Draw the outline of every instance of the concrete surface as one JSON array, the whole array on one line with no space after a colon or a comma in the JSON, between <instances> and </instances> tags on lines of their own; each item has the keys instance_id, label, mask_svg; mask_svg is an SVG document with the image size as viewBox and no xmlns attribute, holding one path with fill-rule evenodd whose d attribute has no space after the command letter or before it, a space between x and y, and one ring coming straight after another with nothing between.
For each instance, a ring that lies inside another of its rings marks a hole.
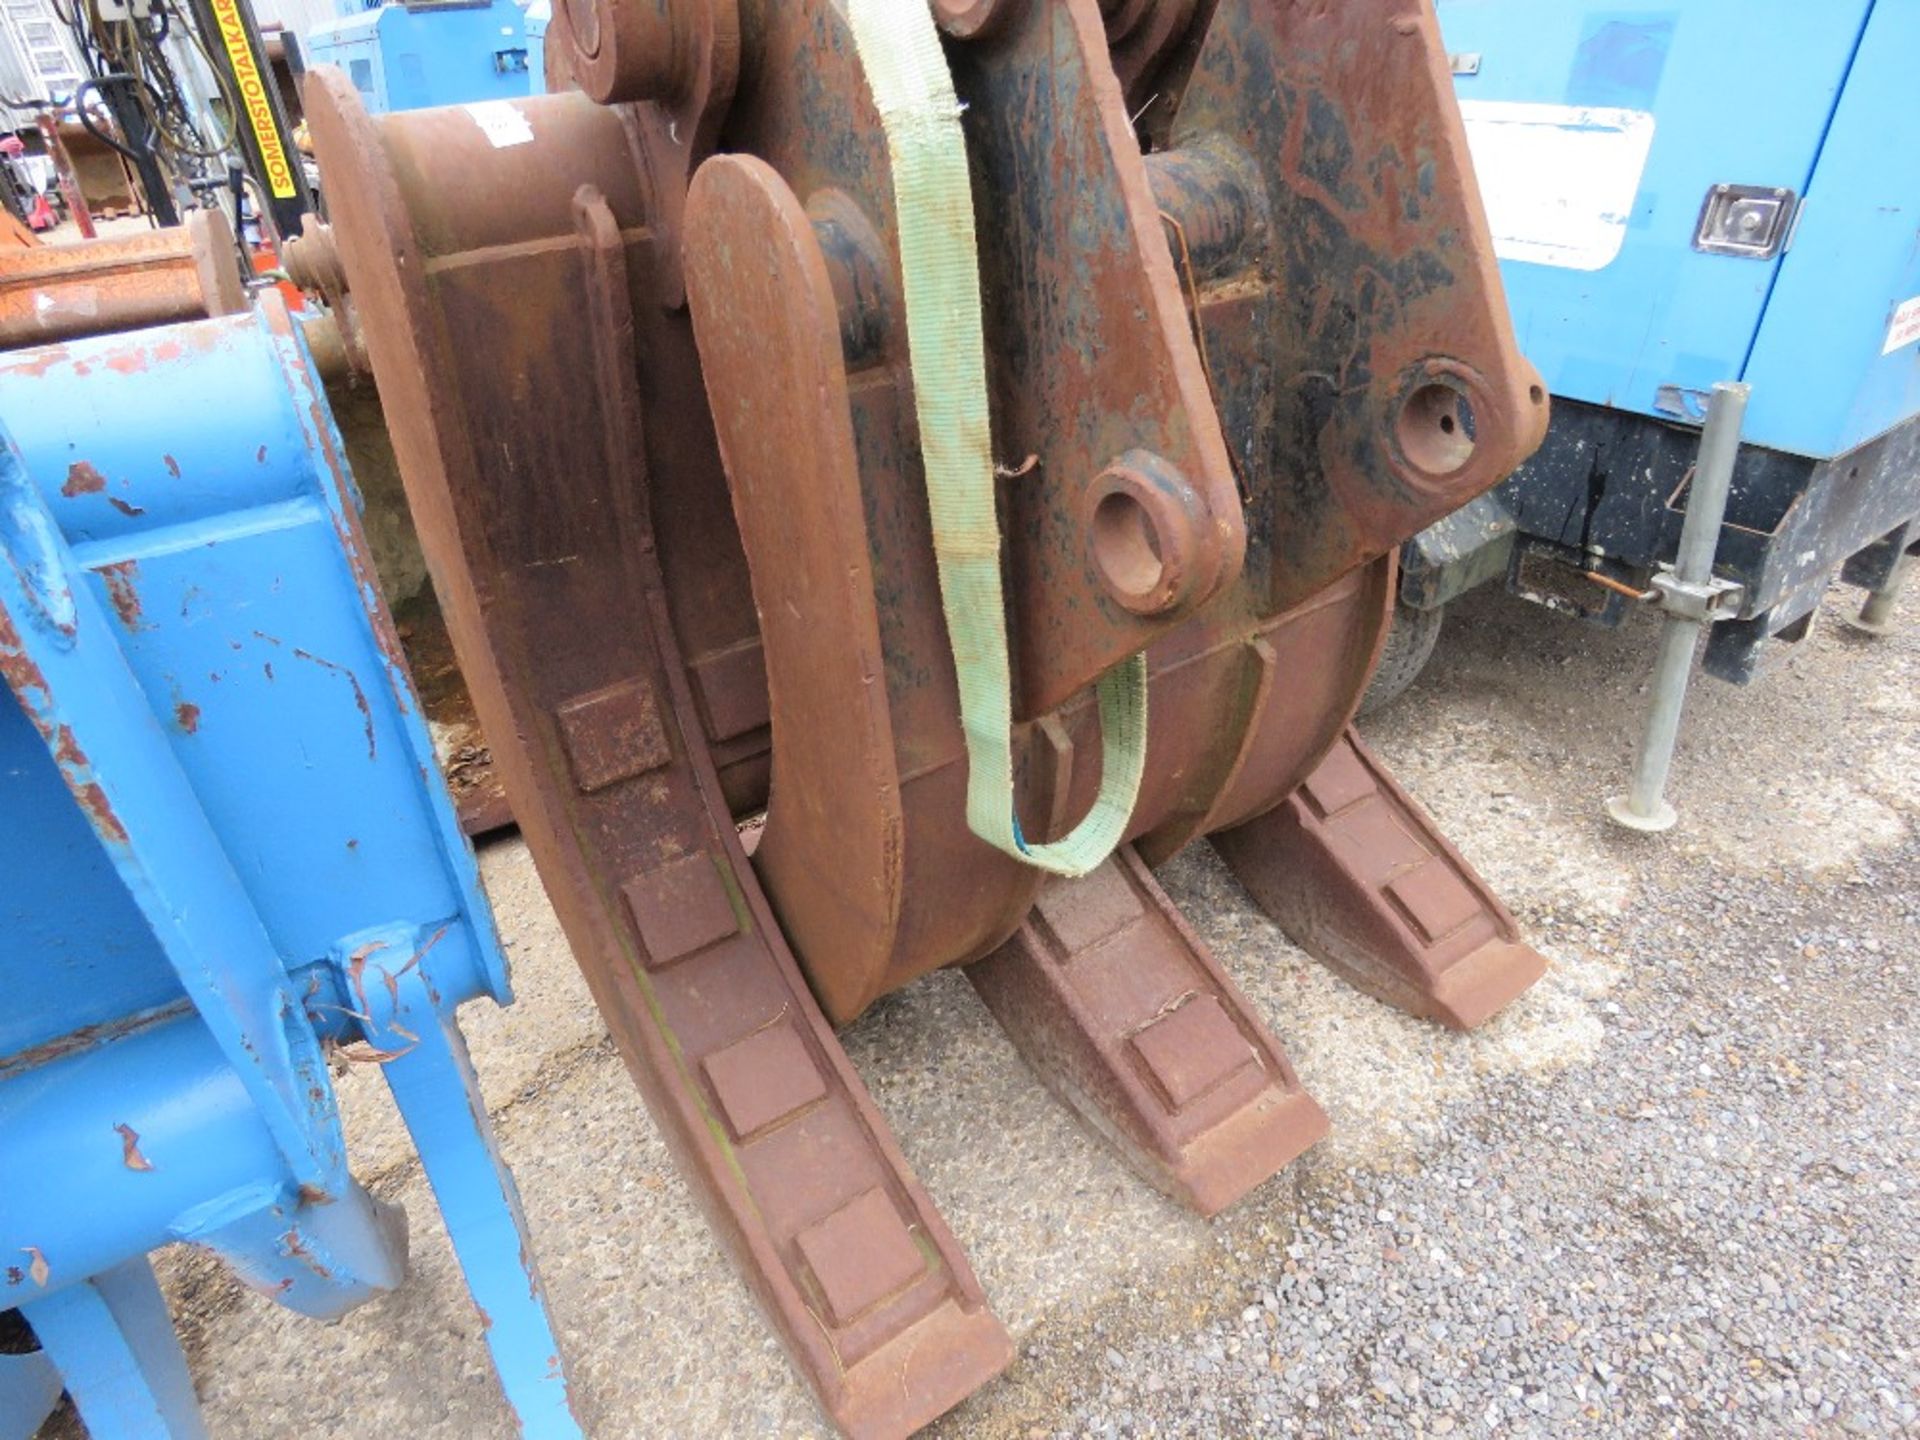
<instances>
[{"instance_id":1,"label":"concrete surface","mask_svg":"<svg viewBox=\"0 0 1920 1440\"><path fill-rule=\"evenodd\" d=\"M1870 642L1837 623L1858 596L1836 591L1808 642L1775 651L1772 671L1745 692L1697 679L1671 793L1682 828L1653 840L1612 830L1600 803L1625 781L1655 633L1651 621L1596 633L1484 590L1456 606L1425 679L1367 730L1372 743L1509 902L1554 966L1537 988L1476 1035L1453 1036L1359 997L1290 947L1203 846L1175 859L1162 878L1279 1035L1334 1122L1333 1137L1210 1226L1150 1193L1038 1087L958 975L942 975L880 1005L845 1036L849 1050L1017 1340L1015 1369L934 1427L940 1436L1345 1434L1895 1434L1913 1432L1920 1393L1920 1052L1911 1018L1920 999L1920 596L1906 600L1907 632ZM482 854L522 1000L512 1013L469 1008L465 1025L526 1204L584 1416L597 1438L828 1434L692 1204L585 995L521 844L509 840ZM372 1072L343 1080L357 1170L412 1215L414 1272L404 1289L329 1327L284 1314L194 1255L167 1255L162 1270L215 1436L509 1436L478 1328L415 1161Z\"/></svg>"}]
</instances>

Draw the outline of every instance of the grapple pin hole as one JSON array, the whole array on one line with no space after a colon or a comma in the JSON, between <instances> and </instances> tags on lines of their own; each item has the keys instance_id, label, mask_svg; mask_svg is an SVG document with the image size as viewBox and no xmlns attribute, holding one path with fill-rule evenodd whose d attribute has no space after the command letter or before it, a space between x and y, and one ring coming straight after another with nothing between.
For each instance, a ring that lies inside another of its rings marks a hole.
<instances>
[{"instance_id":1,"label":"grapple pin hole","mask_svg":"<svg viewBox=\"0 0 1920 1440\"><path fill-rule=\"evenodd\" d=\"M1418 473L1435 478L1454 474L1466 465L1475 448L1473 411L1467 396L1453 385L1435 379L1419 385L1403 400L1395 425L1395 437L1406 462Z\"/></svg>"}]
</instances>

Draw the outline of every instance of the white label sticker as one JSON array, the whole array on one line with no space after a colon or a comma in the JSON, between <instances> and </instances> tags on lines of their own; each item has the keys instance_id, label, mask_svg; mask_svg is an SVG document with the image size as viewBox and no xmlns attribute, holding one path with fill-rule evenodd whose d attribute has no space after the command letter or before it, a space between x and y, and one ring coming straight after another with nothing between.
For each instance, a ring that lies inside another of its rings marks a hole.
<instances>
[{"instance_id":1,"label":"white label sticker","mask_svg":"<svg viewBox=\"0 0 1920 1440\"><path fill-rule=\"evenodd\" d=\"M1920 295L1906 300L1895 308L1882 351L1884 356L1920 339Z\"/></svg>"},{"instance_id":2,"label":"white label sticker","mask_svg":"<svg viewBox=\"0 0 1920 1440\"><path fill-rule=\"evenodd\" d=\"M1501 101L1461 100L1460 106L1497 256L1506 259L1587 271L1599 270L1617 258L1623 246L1655 131L1654 115L1643 111Z\"/></svg>"},{"instance_id":3,"label":"white label sticker","mask_svg":"<svg viewBox=\"0 0 1920 1440\"><path fill-rule=\"evenodd\" d=\"M510 102L502 100L469 103L464 108L486 134L493 148L505 148L531 142L534 138L533 131L523 114Z\"/></svg>"}]
</instances>

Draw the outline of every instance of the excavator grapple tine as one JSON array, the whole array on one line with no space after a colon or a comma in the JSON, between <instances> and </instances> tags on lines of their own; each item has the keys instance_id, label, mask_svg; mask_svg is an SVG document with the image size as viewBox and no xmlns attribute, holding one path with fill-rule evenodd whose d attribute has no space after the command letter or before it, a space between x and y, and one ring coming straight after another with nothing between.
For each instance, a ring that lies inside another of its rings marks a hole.
<instances>
[{"instance_id":1,"label":"excavator grapple tine","mask_svg":"<svg viewBox=\"0 0 1920 1440\"><path fill-rule=\"evenodd\" d=\"M1522 940L1514 919L1429 817L1348 728L1324 760L1281 807L1212 837L1215 847L1255 900L1294 942L1364 991L1413 1014L1463 1030L1478 1026L1530 987L1546 970L1546 959Z\"/></svg>"},{"instance_id":2,"label":"excavator grapple tine","mask_svg":"<svg viewBox=\"0 0 1920 1440\"><path fill-rule=\"evenodd\" d=\"M1280 1046L1129 845L1083 879L1053 881L1041 894L1034 912L1012 939L966 970L980 996L1041 1080L1114 1145L1135 1169L1157 1187L1208 1217L1234 1202L1327 1134L1328 1119L1299 1083Z\"/></svg>"},{"instance_id":3,"label":"excavator grapple tine","mask_svg":"<svg viewBox=\"0 0 1920 1440\"><path fill-rule=\"evenodd\" d=\"M663 662L651 678L671 693L671 714L655 712L659 748L644 747L658 791L704 802L679 806L685 847L677 857L627 872L620 894L638 944L634 972L614 975L618 999L607 1010L656 1116L679 1134L682 1165L736 1251L748 1279L835 1423L856 1439L907 1436L998 1374L1011 1361L1011 1345L942 1217L911 1171L797 968L739 842L703 748L689 744L697 719L657 596L652 619ZM576 718L604 707L611 722L649 691L639 684L589 697ZM575 759L589 731L563 722L576 739ZM588 739L585 754L612 753Z\"/></svg>"},{"instance_id":4,"label":"excavator grapple tine","mask_svg":"<svg viewBox=\"0 0 1920 1440\"><path fill-rule=\"evenodd\" d=\"M461 194L459 219L476 232L511 223L532 240L441 251L471 236L437 209L435 226L417 223L393 155L420 141L456 168L487 140L462 110L416 112L382 129L369 118L345 75L322 70L305 91L316 131L342 163L330 196L342 254L355 282L414 513L476 707L498 751L509 799L597 1004L690 1184L833 1423L859 1440L895 1440L926 1424L1006 1367L1012 1348L951 1232L907 1163L807 985L744 851L671 610L656 526L637 357L667 353L675 342L673 312L652 304L658 254L641 215L618 117L566 94L526 103L537 127L573 155L614 153L605 188L570 180L533 144L515 148L511 206Z\"/></svg>"}]
</instances>

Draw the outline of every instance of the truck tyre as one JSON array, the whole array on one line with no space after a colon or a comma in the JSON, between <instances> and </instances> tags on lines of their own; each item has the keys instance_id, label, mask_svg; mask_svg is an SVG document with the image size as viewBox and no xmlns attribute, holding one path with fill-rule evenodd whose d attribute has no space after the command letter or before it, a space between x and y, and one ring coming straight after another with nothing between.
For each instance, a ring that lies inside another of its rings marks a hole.
<instances>
[{"instance_id":1,"label":"truck tyre","mask_svg":"<svg viewBox=\"0 0 1920 1440\"><path fill-rule=\"evenodd\" d=\"M1357 710L1360 716L1376 713L1394 700L1413 683L1425 667L1434 649L1442 624L1444 606L1419 610L1397 602L1378 666Z\"/></svg>"}]
</instances>

